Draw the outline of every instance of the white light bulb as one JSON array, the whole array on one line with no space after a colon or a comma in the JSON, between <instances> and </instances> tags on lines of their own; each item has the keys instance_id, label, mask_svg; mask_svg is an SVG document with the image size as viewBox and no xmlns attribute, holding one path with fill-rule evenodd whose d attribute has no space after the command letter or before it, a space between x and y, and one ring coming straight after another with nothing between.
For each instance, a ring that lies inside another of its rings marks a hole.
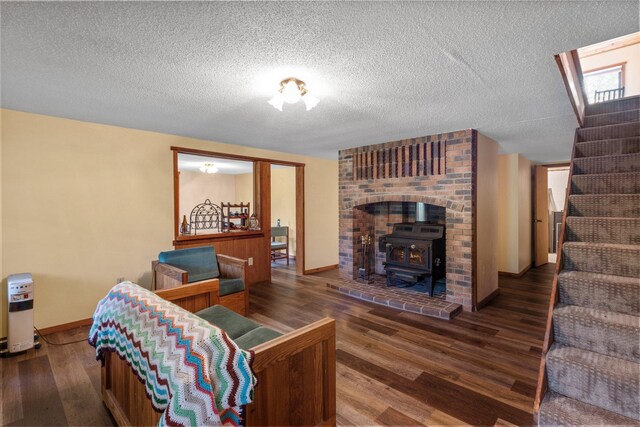
<instances>
[{"instance_id":1,"label":"white light bulb","mask_svg":"<svg viewBox=\"0 0 640 427\"><path fill-rule=\"evenodd\" d=\"M201 172L210 174L217 173L219 170L215 165L210 163L207 163L205 164L199 168Z\"/></svg>"},{"instance_id":2,"label":"white light bulb","mask_svg":"<svg viewBox=\"0 0 640 427\"><path fill-rule=\"evenodd\" d=\"M295 103L299 101L301 96L300 91L297 84L293 81L289 81L289 82L285 84L282 90L282 99L286 102L291 104Z\"/></svg>"},{"instance_id":3,"label":"white light bulb","mask_svg":"<svg viewBox=\"0 0 640 427\"><path fill-rule=\"evenodd\" d=\"M319 102L320 100L317 98L309 94L307 94L302 97L306 107L306 111L308 111L315 107Z\"/></svg>"},{"instance_id":4,"label":"white light bulb","mask_svg":"<svg viewBox=\"0 0 640 427\"><path fill-rule=\"evenodd\" d=\"M278 110L283 112L283 101L282 97L280 93L278 93L278 94L268 101L268 103Z\"/></svg>"}]
</instances>

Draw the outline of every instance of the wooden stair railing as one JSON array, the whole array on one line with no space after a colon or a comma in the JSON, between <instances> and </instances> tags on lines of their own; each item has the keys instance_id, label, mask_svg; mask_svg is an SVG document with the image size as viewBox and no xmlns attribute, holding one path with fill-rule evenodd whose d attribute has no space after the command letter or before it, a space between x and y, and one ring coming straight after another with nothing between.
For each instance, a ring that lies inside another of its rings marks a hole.
<instances>
[{"instance_id":1,"label":"wooden stair railing","mask_svg":"<svg viewBox=\"0 0 640 427\"><path fill-rule=\"evenodd\" d=\"M562 217L562 222L557 251L557 255L556 266L553 279L548 313L542 350L540 366L534 402L534 416L537 422L540 406L548 389L546 370L546 357L549 350L554 341L553 312L559 300L558 287L559 274L562 270L563 264L562 248L565 237L566 229L566 219L568 215L569 207L569 196L571 193L574 161L576 153L576 147L578 140L578 128L575 132L572 150L568 182L566 193L564 209Z\"/></svg>"},{"instance_id":2,"label":"wooden stair railing","mask_svg":"<svg viewBox=\"0 0 640 427\"><path fill-rule=\"evenodd\" d=\"M594 100L595 103L604 102L619 99L624 97L625 87L619 88L600 91L597 90L595 91Z\"/></svg>"}]
</instances>

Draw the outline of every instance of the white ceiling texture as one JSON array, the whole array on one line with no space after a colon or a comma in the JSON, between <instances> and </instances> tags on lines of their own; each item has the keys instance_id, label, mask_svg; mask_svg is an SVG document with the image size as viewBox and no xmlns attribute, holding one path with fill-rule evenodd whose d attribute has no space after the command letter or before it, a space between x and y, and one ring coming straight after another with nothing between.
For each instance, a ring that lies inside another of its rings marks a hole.
<instances>
[{"instance_id":1,"label":"white ceiling texture","mask_svg":"<svg viewBox=\"0 0 640 427\"><path fill-rule=\"evenodd\" d=\"M4 108L335 159L339 149L474 127L500 143L502 152L519 152L533 160L545 162L567 160L576 123L553 54L638 31L639 1L450 2L88 2L1 3L1 101ZM316 108L306 113L303 103L287 105L282 113L268 104L281 79L291 76L301 78L321 101Z\"/></svg>"}]
</instances>

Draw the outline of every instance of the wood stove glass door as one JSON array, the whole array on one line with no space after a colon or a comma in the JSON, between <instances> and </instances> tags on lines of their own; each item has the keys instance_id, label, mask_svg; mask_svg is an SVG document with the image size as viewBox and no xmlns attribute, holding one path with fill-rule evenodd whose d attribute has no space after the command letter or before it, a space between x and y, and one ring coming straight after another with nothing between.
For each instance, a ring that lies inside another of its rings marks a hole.
<instances>
[{"instance_id":1,"label":"wood stove glass door","mask_svg":"<svg viewBox=\"0 0 640 427\"><path fill-rule=\"evenodd\" d=\"M408 262L410 266L424 268L430 268L429 262L431 258L430 253L430 247L411 245L408 249L409 256Z\"/></svg>"},{"instance_id":2,"label":"wood stove glass door","mask_svg":"<svg viewBox=\"0 0 640 427\"><path fill-rule=\"evenodd\" d=\"M404 264L405 260L405 250L404 246L396 246L388 244L387 247L387 258L388 262L399 264Z\"/></svg>"}]
</instances>

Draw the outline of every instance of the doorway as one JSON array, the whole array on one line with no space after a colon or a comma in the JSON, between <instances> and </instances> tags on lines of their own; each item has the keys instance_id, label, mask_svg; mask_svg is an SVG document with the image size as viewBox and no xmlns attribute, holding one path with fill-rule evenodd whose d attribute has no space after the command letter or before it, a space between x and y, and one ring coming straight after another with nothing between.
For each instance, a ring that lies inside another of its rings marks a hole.
<instances>
[{"instance_id":1,"label":"doorway","mask_svg":"<svg viewBox=\"0 0 640 427\"><path fill-rule=\"evenodd\" d=\"M297 197L296 178L296 167L276 164L271 164L271 227L270 256L272 269L289 269L293 271L297 271L296 256L298 245Z\"/></svg>"},{"instance_id":2,"label":"doorway","mask_svg":"<svg viewBox=\"0 0 640 427\"><path fill-rule=\"evenodd\" d=\"M536 267L549 263L555 263L557 258L557 251L562 224L562 219L566 203L566 198L569 175L569 164L537 165L535 169L534 224L534 249L535 259L534 263Z\"/></svg>"},{"instance_id":3,"label":"doorway","mask_svg":"<svg viewBox=\"0 0 640 427\"><path fill-rule=\"evenodd\" d=\"M549 223L548 227L549 239L549 249L548 262L555 263L557 258L557 252L562 223L562 219L564 211L567 191L569 172L569 167L565 166L561 167L550 167L547 169L548 173Z\"/></svg>"}]
</instances>

